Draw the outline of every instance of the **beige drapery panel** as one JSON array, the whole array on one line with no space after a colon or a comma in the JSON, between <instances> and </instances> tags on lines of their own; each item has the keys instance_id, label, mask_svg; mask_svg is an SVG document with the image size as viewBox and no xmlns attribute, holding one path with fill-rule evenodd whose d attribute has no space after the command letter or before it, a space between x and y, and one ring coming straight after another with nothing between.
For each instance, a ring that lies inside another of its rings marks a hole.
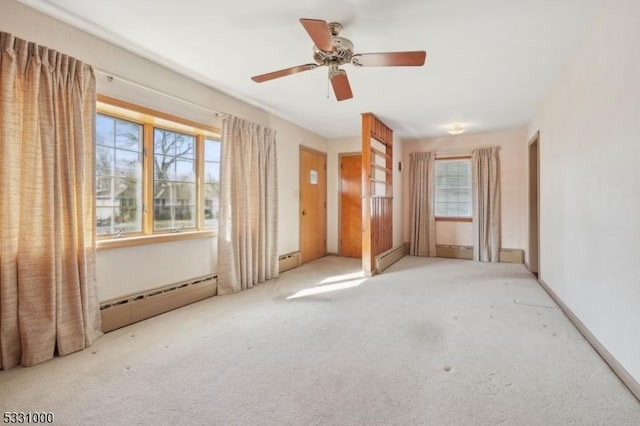
<instances>
[{"instance_id":1,"label":"beige drapery panel","mask_svg":"<svg viewBox=\"0 0 640 426\"><path fill-rule=\"evenodd\" d=\"M100 335L100 321L95 282L94 144L96 95L94 73L88 65L60 53L0 32L0 343L0 368L6 369L19 364L29 366L51 359L55 354L64 355L86 348Z\"/></svg>"},{"instance_id":2,"label":"beige drapery panel","mask_svg":"<svg viewBox=\"0 0 640 426\"><path fill-rule=\"evenodd\" d=\"M257 124L235 117L228 117L223 120L222 136L220 212L220 219L218 241L218 294L227 294L250 288L256 284L278 277L277 235L278 215L276 147L275 131Z\"/></svg>"},{"instance_id":3,"label":"beige drapery panel","mask_svg":"<svg viewBox=\"0 0 640 426\"><path fill-rule=\"evenodd\" d=\"M435 174L434 170L435 158L435 154L427 152L410 154L409 174L410 200L410 224L411 228L410 243L410 254L416 256L436 256L435 222L434 187Z\"/></svg>"},{"instance_id":4,"label":"beige drapery panel","mask_svg":"<svg viewBox=\"0 0 640 426\"><path fill-rule=\"evenodd\" d=\"M473 258L477 261L499 262L500 238L500 181L498 147L477 149L472 151L472 183L473 205Z\"/></svg>"}]
</instances>

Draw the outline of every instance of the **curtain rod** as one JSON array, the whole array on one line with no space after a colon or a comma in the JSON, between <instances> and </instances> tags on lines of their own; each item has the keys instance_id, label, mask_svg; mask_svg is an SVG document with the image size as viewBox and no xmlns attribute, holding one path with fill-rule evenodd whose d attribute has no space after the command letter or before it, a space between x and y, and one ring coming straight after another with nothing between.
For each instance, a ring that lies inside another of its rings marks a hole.
<instances>
[{"instance_id":1,"label":"curtain rod","mask_svg":"<svg viewBox=\"0 0 640 426\"><path fill-rule=\"evenodd\" d=\"M102 70L94 67L94 72L105 76L109 82L114 80L118 80L123 82L162 96L181 102L206 111L212 113L217 117L225 117L230 115L224 112L218 111L213 109L174 95L155 89L151 87L123 77L108 71Z\"/></svg>"}]
</instances>

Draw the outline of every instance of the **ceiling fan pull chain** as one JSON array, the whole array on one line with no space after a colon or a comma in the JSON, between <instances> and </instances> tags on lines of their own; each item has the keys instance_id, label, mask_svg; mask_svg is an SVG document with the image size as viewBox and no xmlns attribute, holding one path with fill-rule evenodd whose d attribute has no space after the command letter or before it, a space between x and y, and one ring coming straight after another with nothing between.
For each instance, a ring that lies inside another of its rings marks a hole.
<instances>
[{"instance_id":1,"label":"ceiling fan pull chain","mask_svg":"<svg viewBox=\"0 0 640 426\"><path fill-rule=\"evenodd\" d=\"M328 72L327 77L327 99L331 98L330 97L330 75Z\"/></svg>"}]
</instances>

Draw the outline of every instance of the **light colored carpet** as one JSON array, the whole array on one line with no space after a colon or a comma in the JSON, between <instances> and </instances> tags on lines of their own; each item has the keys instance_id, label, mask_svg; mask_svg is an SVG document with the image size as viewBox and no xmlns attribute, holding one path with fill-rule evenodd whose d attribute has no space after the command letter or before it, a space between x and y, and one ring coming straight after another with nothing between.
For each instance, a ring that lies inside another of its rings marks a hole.
<instances>
[{"instance_id":1,"label":"light colored carpet","mask_svg":"<svg viewBox=\"0 0 640 426\"><path fill-rule=\"evenodd\" d=\"M521 265L475 263L471 261L406 257L382 275L366 280L358 278L359 260L328 257L282 274L281 278L242 293L209 299L103 336L91 349L30 368L18 368L0 373L0 409L11 411L54 411L58 425L440 425L640 425L640 405Z\"/></svg>"}]
</instances>

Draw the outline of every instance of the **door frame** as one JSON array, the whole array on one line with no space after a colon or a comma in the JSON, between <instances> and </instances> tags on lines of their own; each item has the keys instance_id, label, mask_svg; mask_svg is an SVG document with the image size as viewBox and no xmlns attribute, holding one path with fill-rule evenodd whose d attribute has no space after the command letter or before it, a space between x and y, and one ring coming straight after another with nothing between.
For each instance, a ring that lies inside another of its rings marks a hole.
<instances>
[{"instance_id":1,"label":"door frame","mask_svg":"<svg viewBox=\"0 0 640 426\"><path fill-rule=\"evenodd\" d=\"M362 160L362 151L357 152L349 152L339 153L338 158L338 167L339 171L338 178L338 219L337 223L338 227L338 254L342 257L342 249L341 245L342 235L342 211L341 207L342 183L342 157L360 156ZM362 199L362 192L361 194L361 201ZM362 207L362 200L361 205ZM362 251L361 256L362 258ZM362 231L362 225L361 228Z\"/></svg>"},{"instance_id":2,"label":"door frame","mask_svg":"<svg viewBox=\"0 0 640 426\"><path fill-rule=\"evenodd\" d=\"M539 278L541 270L540 259L540 160L540 133L538 130L528 143L528 227L528 249L529 253L527 267L535 275Z\"/></svg>"},{"instance_id":3,"label":"door frame","mask_svg":"<svg viewBox=\"0 0 640 426\"><path fill-rule=\"evenodd\" d=\"M324 200L325 198L324 209L325 222L324 231L324 245L323 256L327 256L327 222L327 172L326 168L327 162L327 153L315 149L301 144L299 145L298 168L299 181L298 184L298 209L299 229L299 248L301 263L303 258L302 253L303 246L302 245L302 224L301 215L302 201L301 203L302 195L302 183L303 179L301 167L301 162L302 152L304 151L324 157L325 168L324 173L325 177L324 182Z\"/></svg>"}]
</instances>

